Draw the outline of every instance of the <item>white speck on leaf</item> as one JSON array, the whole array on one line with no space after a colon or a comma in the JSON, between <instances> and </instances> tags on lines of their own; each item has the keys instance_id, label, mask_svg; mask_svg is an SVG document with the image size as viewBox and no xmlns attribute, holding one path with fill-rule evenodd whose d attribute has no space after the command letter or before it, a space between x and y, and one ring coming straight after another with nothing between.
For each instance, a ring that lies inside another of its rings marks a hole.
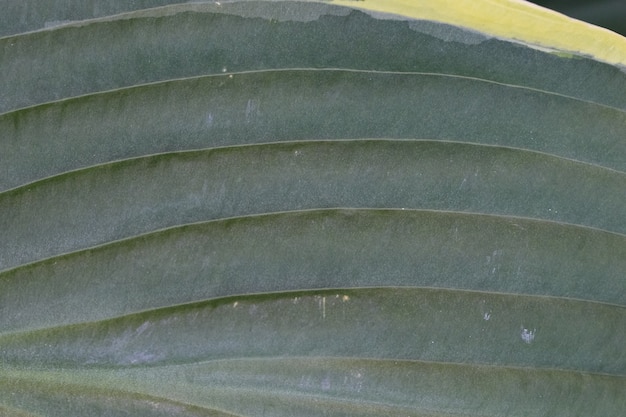
<instances>
[{"instance_id":1,"label":"white speck on leaf","mask_svg":"<svg viewBox=\"0 0 626 417\"><path fill-rule=\"evenodd\" d=\"M141 334L150 327L150 323L151 322L147 321L146 322L139 326L136 330L136 335L140 335Z\"/></svg>"},{"instance_id":2,"label":"white speck on leaf","mask_svg":"<svg viewBox=\"0 0 626 417\"><path fill-rule=\"evenodd\" d=\"M245 113L245 119L246 123L250 123L251 122L257 117L260 115L260 106L258 101L253 99L249 99L247 102Z\"/></svg>"},{"instance_id":3,"label":"white speck on leaf","mask_svg":"<svg viewBox=\"0 0 626 417\"><path fill-rule=\"evenodd\" d=\"M127 357L123 363L134 364L147 363L155 361L161 358L159 356L151 353L143 352L135 352L135 353Z\"/></svg>"},{"instance_id":4,"label":"white speck on leaf","mask_svg":"<svg viewBox=\"0 0 626 417\"><path fill-rule=\"evenodd\" d=\"M536 328L530 329L526 328L522 325L520 336L525 343L530 344L534 341L535 336L536 332Z\"/></svg>"}]
</instances>

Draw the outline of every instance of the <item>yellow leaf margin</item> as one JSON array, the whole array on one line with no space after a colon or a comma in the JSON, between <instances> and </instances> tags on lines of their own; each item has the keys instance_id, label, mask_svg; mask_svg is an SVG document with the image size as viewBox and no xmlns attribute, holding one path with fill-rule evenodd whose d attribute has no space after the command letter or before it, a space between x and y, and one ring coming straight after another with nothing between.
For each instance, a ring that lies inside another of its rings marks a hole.
<instances>
[{"instance_id":1,"label":"yellow leaf margin","mask_svg":"<svg viewBox=\"0 0 626 417\"><path fill-rule=\"evenodd\" d=\"M430 20L467 28L499 38L514 40L533 46L563 52L586 56L615 65L626 67L626 38L606 29L573 19L561 14L522 0L330 0L335 4L369 11L393 14L418 19Z\"/></svg>"}]
</instances>

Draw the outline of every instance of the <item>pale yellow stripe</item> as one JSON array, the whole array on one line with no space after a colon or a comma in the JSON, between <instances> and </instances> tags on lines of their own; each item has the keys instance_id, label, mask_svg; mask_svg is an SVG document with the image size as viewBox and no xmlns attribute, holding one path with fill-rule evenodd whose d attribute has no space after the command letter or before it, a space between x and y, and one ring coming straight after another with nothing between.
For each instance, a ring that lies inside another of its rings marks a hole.
<instances>
[{"instance_id":1,"label":"pale yellow stripe","mask_svg":"<svg viewBox=\"0 0 626 417\"><path fill-rule=\"evenodd\" d=\"M499 38L515 40L534 46L589 56L597 60L619 65L626 66L626 38L608 30L577 20L521 0L331 0L334 4L378 12L400 15L412 18L436 21L467 28Z\"/></svg>"}]
</instances>

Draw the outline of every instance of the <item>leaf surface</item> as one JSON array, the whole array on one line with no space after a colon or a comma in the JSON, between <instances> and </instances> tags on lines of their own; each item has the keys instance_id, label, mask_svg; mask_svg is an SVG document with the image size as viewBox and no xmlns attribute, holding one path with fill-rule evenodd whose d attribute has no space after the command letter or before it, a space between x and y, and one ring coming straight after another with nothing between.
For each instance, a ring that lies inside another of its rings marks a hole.
<instances>
[{"instance_id":1,"label":"leaf surface","mask_svg":"<svg viewBox=\"0 0 626 417\"><path fill-rule=\"evenodd\" d=\"M387 19L342 7L313 3L261 1L245 1L219 5L203 2L98 20L0 39L0 59L3 63L0 85L4 92L0 100L0 113L45 102L102 91L177 78L257 70L296 68L335 68L402 72L411 71L460 75L550 91L624 109L626 105L626 73L616 67L581 57L563 58L440 23L402 19Z\"/></svg>"},{"instance_id":2,"label":"leaf surface","mask_svg":"<svg viewBox=\"0 0 626 417\"><path fill-rule=\"evenodd\" d=\"M0 18L0 232L0 415L14 416L396 416L621 416L626 408L626 89L624 40L515 1L474 1L475 8L433 7L442 3L367 0L355 2L237 1L184 3L150 0L135 2L17 2L10 0ZM505 34L487 19L492 10L505 10L512 20ZM553 36L547 45L540 23L573 36Z\"/></svg>"},{"instance_id":3,"label":"leaf surface","mask_svg":"<svg viewBox=\"0 0 626 417\"><path fill-rule=\"evenodd\" d=\"M123 90L56 103L6 114L0 117L0 125L5 138L1 160L8 170L1 184L5 189L37 179L95 164L149 154L229 145L312 139L404 138L450 140L515 147L539 151L624 171L626 167L623 132L626 127L626 111L620 110L551 93L469 78L436 74L385 73L365 71L293 70L211 76Z\"/></svg>"}]
</instances>

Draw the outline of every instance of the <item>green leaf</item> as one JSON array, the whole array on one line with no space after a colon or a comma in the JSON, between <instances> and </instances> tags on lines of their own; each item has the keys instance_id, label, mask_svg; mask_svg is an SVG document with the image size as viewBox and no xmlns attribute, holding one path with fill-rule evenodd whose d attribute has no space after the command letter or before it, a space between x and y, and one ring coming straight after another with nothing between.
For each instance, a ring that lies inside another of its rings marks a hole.
<instances>
[{"instance_id":1,"label":"green leaf","mask_svg":"<svg viewBox=\"0 0 626 417\"><path fill-rule=\"evenodd\" d=\"M86 166L129 157L178 150L291 140L358 138L397 138L453 140L530 149L626 171L624 132L626 128L626 111L536 90L469 78L437 74L387 73L356 71L298 70L294 71L272 71L204 77L118 91L45 105L0 116L0 127L6 138L1 161L10 169L0 185L5 188ZM50 126L58 126L53 148L47 145L50 141Z\"/></svg>"},{"instance_id":2,"label":"green leaf","mask_svg":"<svg viewBox=\"0 0 626 417\"><path fill-rule=\"evenodd\" d=\"M491 1L441 8L443 1L231 1L175 4L167 1L58 3L10 0L0 21L0 211L0 416L461 416L621 416L626 408L626 120L626 41L518 2ZM546 40L538 28L547 23L581 41L577 45L565 35ZM489 17L496 10L518 19L508 29Z\"/></svg>"},{"instance_id":3,"label":"green leaf","mask_svg":"<svg viewBox=\"0 0 626 417\"><path fill-rule=\"evenodd\" d=\"M624 173L542 154L503 147L481 146L441 141L413 141L370 140L350 141L302 142L229 147L202 151L164 154L103 165L58 176L19 188L0 196L0 209L6 214L0 223L4 232L0 239L0 266L6 268L179 224L263 213L330 207L422 209L474 212L551 220L583 225L621 233L626 232L626 219L623 215L623 191L626 187L626 177ZM48 216L41 217L41 206L46 206ZM24 231L23 224L28 224L31 232Z\"/></svg>"},{"instance_id":4,"label":"green leaf","mask_svg":"<svg viewBox=\"0 0 626 417\"><path fill-rule=\"evenodd\" d=\"M177 78L258 70L294 68L331 68L452 74L535 88L626 109L626 75L616 67L599 63L586 58L566 59L445 25L419 21L374 18L362 12L325 4L290 2L244 1L219 5L212 3L186 4L60 27L0 39L0 60L3 64L0 82L3 93L0 99L0 113L18 108L90 93Z\"/></svg>"},{"instance_id":5,"label":"green leaf","mask_svg":"<svg viewBox=\"0 0 626 417\"><path fill-rule=\"evenodd\" d=\"M254 217L237 218L179 227L70 254L5 272L3 276L3 302L13 314L2 318L1 331L15 331L104 319L163 306L232 295L308 289L366 287L435 287L574 298L620 305L625 301L621 290L626 259L624 235L549 222L492 216L407 210L326 211L292 212Z\"/></svg>"}]
</instances>

